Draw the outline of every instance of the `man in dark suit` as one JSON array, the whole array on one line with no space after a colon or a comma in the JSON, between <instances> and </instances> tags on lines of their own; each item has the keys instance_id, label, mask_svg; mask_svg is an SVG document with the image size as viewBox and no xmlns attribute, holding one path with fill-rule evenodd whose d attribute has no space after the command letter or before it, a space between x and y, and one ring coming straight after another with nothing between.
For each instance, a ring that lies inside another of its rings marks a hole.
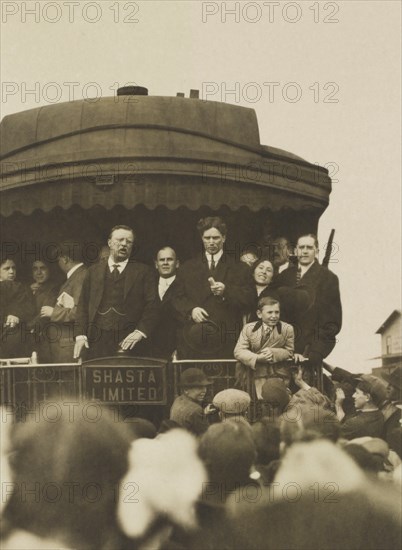
<instances>
[{"instance_id":1,"label":"man in dark suit","mask_svg":"<svg viewBox=\"0 0 402 550\"><path fill-rule=\"evenodd\" d=\"M58 245L58 264L60 268L66 276L66 279L59 291L55 306L53 307L45 305L41 307L40 314L41 318L45 318L50 321L44 330L43 338L48 342L50 354L51 362L60 363L73 362L74 348L74 324L76 320L77 311L77 307L79 303L83 284L87 269L82 262L82 249L78 242L70 241L66 241Z\"/></svg>"},{"instance_id":2,"label":"man in dark suit","mask_svg":"<svg viewBox=\"0 0 402 550\"><path fill-rule=\"evenodd\" d=\"M296 249L296 253L298 261L297 266L292 266L282 272L278 277L276 283L276 287L284 287L297 288L302 286L309 290L312 297L312 303L308 309L304 311L300 310L295 321L295 353L301 361L308 359L308 365L315 367L320 367L324 358L333 350L336 342L336 335L340 332L342 321L342 311L339 288L339 284L337 276L325 267L321 266L316 259L318 252L318 242L316 236L311 233L298 238Z\"/></svg>"},{"instance_id":3,"label":"man in dark suit","mask_svg":"<svg viewBox=\"0 0 402 550\"><path fill-rule=\"evenodd\" d=\"M203 243L204 250L201 256L188 261L180 268L177 277L177 294L173 301L173 305L178 314L184 319L183 329L178 345L178 357L185 359L201 357L197 351L192 345L188 335L194 336L194 325L199 325L201 334L197 339L203 343L202 357L219 358L233 358L233 350L242 326L242 315L252 308L254 301L254 291L250 271L247 265L237 259L225 254L223 248L226 238L226 224L218 217L208 217L200 220L197 227ZM209 355L208 351L208 342L210 336L214 344ZM219 330L219 336L212 334L210 330ZM215 347L218 340L219 347Z\"/></svg>"},{"instance_id":4,"label":"man in dark suit","mask_svg":"<svg viewBox=\"0 0 402 550\"><path fill-rule=\"evenodd\" d=\"M159 320L152 336L152 356L169 359L176 348L178 325L175 312L172 306L172 301L175 295L177 289L176 274L179 264L175 250L168 246L160 249L157 253L155 260L155 265L158 275L156 282L157 286L157 299L160 306L160 311Z\"/></svg>"},{"instance_id":5,"label":"man in dark suit","mask_svg":"<svg viewBox=\"0 0 402 550\"><path fill-rule=\"evenodd\" d=\"M159 310L156 298L156 291L152 271L148 266L130 259L134 241L134 232L129 226L120 225L114 227L111 231L108 243L110 250L109 258L94 265L90 268L84 281L82 293L77 315L75 357L79 357L84 347L89 348L89 354L91 358L110 356L120 351L125 352L135 348L137 356L145 353L144 341L150 336L157 322Z\"/></svg>"}]
</instances>

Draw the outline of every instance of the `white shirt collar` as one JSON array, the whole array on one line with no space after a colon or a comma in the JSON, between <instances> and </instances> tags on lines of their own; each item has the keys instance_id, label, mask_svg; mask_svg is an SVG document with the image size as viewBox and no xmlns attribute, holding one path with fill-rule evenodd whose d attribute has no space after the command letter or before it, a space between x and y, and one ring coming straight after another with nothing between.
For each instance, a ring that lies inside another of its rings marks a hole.
<instances>
[{"instance_id":1,"label":"white shirt collar","mask_svg":"<svg viewBox=\"0 0 402 550\"><path fill-rule=\"evenodd\" d=\"M84 264L81 262L72 267L67 273L66 277L67 277L68 280L76 270Z\"/></svg>"},{"instance_id":2,"label":"white shirt collar","mask_svg":"<svg viewBox=\"0 0 402 550\"><path fill-rule=\"evenodd\" d=\"M283 271L289 267L289 262L287 262L279 266L278 271L278 273L282 273Z\"/></svg>"},{"instance_id":3,"label":"white shirt collar","mask_svg":"<svg viewBox=\"0 0 402 550\"><path fill-rule=\"evenodd\" d=\"M172 277L166 278L161 277L159 278L158 291L160 299L162 300L164 296L168 289L175 279L177 275L173 275Z\"/></svg>"},{"instance_id":4,"label":"white shirt collar","mask_svg":"<svg viewBox=\"0 0 402 550\"><path fill-rule=\"evenodd\" d=\"M167 278L159 277L159 285L162 286L169 286L172 284L176 277L176 275L174 275L172 276Z\"/></svg>"},{"instance_id":5,"label":"white shirt collar","mask_svg":"<svg viewBox=\"0 0 402 550\"><path fill-rule=\"evenodd\" d=\"M216 265L219 260L220 260L223 254L223 249L220 250L220 251L213 255L214 261ZM212 255L210 253L206 252L205 253L206 257L209 265L212 259Z\"/></svg>"},{"instance_id":6,"label":"white shirt collar","mask_svg":"<svg viewBox=\"0 0 402 550\"><path fill-rule=\"evenodd\" d=\"M117 262L113 260L114 259L110 256L109 255L108 261L108 265L111 272L113 271L113 266L116 265L120 274L122 273L128 263L129 259L125 259L127 260Z\"/></svg>"}]
</instances>

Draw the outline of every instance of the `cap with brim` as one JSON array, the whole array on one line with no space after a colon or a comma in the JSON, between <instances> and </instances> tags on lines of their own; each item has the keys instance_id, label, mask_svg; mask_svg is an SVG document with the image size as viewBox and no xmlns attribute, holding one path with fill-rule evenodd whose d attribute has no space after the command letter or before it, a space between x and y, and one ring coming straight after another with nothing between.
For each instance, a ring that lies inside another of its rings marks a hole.
<instances>
[{"instance_id":1,"label":"cap with brim","mask_svg":"<svg viewBox=\"0 0 402 550\"><path fill-rule=\"evenodd\" d=\"M391 373L385 373L381 374L382 378L387 381L390 385L397 388L401 391L402 389L402 365L398 365Z\"/></svg>"},{"instance_id":2,"label":"cap with brim","mask_svg":"<svg viewBox=\"0 0 402 550\"><path fill-rule=\"evenodd\" d=\"M202 370L197 368L187 368L181 375L179 385L182 387L192 387L205 386L209 385L213 383L210 379L207 378Z\"/></svg>"},{"instance_id":3,"label":"cap with brim","mask_svg":"<svg viewBox=\"0 0 402 550\"><path fill-rule=\"evenodd\" d=\"M227 414L241 414L245 412L248 408L250 404L251 400L250 395L242 390L232 389L227 389L220 392L214 396L213 401L213 405L218 409L223 412Z\"/></svg>"},{"instance_id":4,"label":"cap with brim","mask_svg":"<svg viewBox=\"0 0 402 550\"><path fill-rule=\"evenodd\" d=\"M372 396L373 400L378 407L386 400L386 385L384 381L377 377L373 375L367 374L363 374L357 379L359 380L358 385L362 391L368 393Z\"/></svg>"}]
</instances>

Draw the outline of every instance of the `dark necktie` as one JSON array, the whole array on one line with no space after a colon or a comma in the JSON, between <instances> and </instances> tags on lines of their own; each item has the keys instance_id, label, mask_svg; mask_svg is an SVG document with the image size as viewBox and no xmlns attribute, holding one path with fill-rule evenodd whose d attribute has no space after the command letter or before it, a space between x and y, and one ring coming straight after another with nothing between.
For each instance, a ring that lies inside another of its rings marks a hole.
<instances>
[{"instance_id":1,"label":"dark necktie","mask_svg":"<svg viewBox=\"0 0 402 550\"><path fill-rule=\"evenodd\" d=\"M272 329L263 325L262 326L261 341L260 346L262 347L268 340L271 334L272 330Z\"/></svg>"},{"instance_id":2,"label":"dark necktie","mask_svg":"<svg viewBox=\"0 0 402 550\"><path fill-rule=\"evenodd\" d=\"M301 271L301 267L299 266L297 270L296 277L296 286L299 286L301 279L302 275Z\"/></svg>"},{"instance_id":3,"label":"dark necktie","mask_svg":"<svg viewBox=\"0 0 402 550\"><path fill-rule=\"evenodd\" d=\"M120 274L119 272L118 265L120 264L113 264L112 277L115 281L116 280L118 279Z\"/></svg>"},{"instance_id":4,"label":"dark necktie","mask_svg":"<svg viewBox=\"0 0 402 550\"><path fill-rule=\"evenodd\" d=\"M212 255L211 254L210 270L212 272L216 271L215 270L216 265L214 260L214 256Z\"/></svg>"}]
</instances>

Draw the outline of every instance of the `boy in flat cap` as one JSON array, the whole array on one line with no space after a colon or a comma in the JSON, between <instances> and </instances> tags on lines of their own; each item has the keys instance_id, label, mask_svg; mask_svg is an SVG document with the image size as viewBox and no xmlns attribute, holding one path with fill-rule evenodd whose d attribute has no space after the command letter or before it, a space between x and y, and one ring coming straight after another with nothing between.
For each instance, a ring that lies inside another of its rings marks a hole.
<instances>
[{"instance_id":1,"label":"boy in flat cap","mask_svg":"<svg viewBox=\"0 0 402 550\"><path fill-rule=\"evenodd\" d=\"M236 389L231 388L218 392L213 399L213 405L219 412L219 417L221 421L232 420L232 421L241 422L248 424L246 417L247 412L251 402L250 395L246 392Z\"/></svg>"},{"instance_id":2,"label":"boy in flat cap","mask_svg":"<svg viewBox=\"0 0 402 550\"><path fill-rule=\"evenodd\" d=\"M257 315L260 321L246 324L243 328L234 351L235 358L253 371L257 399L262 400L261 390L267 378L275 375L276 367L282 366L293 358L294 346L294 331L292 326L280 320L280 305L277 300L269 297L262 297L258 303Z\"/></svg>"},{"instance_id":3,"label":"boy in flat cap","mask_svg":"<svg viewBox=\"0 0 402 550\"><path fill-rule=\"evenodd\" d=\"M357 385L353 396L357 413L343 422L341 429L341 435L346 439L352 439L366 436L379 438L383 435L384 418L375 401L375 387L371 380L362 379Z\"/></svg>"}]
</instances>

